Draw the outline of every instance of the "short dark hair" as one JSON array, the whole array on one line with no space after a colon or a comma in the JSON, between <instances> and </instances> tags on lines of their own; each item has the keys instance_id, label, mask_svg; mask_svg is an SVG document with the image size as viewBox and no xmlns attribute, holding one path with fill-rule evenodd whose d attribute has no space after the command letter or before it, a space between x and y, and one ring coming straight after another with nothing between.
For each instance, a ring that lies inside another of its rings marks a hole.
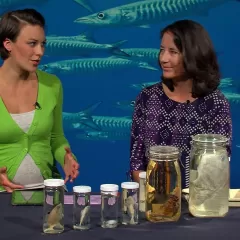
<instances>
[{"instance_id":1,"label":"short dark hair","mask_svg":"<svg viewBox=\"0 0 240 240\"><path fill-rule=\"evenodd\" d=\"M205 96L210 93L217 89L220 83L220 75L219 66L217 60L217 56L210 38L208 33L203 26L198 23L191 20L180 20L171 24L164 28L161 32L161 38L163 37L164 33L169 32L174 35L174 42L176 46L181 53L183 57L183 63L187 77L193 79L192 95L194 98L199 97ZM174 89L173 83L171 80L167 80L162 77L163 82L167 84L170 90L173 91Z\"/></svg>"},{"instance_id":2,"label":"short dark hair","mask_svg":"<svg viewBox=\"0 0 240 240\"><path fill-rule=\"evenodd\" d=\"M9 57L9 53L5 48L3 44L3 43L6 39L7 38L14 42L15 42L19 34L22 27L23 26L27 24L34 25L38 25L42 27L43 28L45 28L45 20L43 16L37 11L34 9L30 9L26 8L28 9L24 9L7 12L3 15L0 21L0 55L3 60L7 59Z\"/></svg>"}]
</instances>

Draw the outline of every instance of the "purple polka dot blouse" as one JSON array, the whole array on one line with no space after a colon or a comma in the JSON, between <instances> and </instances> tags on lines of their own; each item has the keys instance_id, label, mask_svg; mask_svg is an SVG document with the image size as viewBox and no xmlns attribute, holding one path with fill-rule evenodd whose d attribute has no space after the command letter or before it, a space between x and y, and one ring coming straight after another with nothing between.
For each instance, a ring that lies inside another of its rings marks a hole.
<instances>
[{"instance_id":1,"label":"purple polka dot blouse","mask_svg":"<svg viewBox=\"0 0 240 240\"><path fill-rule=\"evenodd\" d=\"M189 160L191 136L194 135L204 133L214 133L224 135L230 139L228 148L229 156L231 155L232 127L232 123L230 111L230 106L228 101L219 89L204 97L200 98L191 103L179 103L167 97L163 90L162 83L159 83L143 89L137 97L134 110L131 133L130 158L130 174L132 177L132 172L136 170L141 170L146 171L148 160L146 156L146 150L153 145L172 145L178 147L181 152L181 159L182 188L186 188L189 187Z\"/></svg>"}]
</instances>

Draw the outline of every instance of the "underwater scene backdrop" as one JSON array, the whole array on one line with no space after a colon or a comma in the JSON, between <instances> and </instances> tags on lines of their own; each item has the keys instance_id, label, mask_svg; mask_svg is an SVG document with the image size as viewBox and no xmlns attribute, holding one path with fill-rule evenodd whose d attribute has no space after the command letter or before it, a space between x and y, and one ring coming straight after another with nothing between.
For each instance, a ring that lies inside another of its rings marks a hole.
<instances>
[{"instance_id":1,"label":"underwater scene backdrop","mask_svg":"<svg viewBox=\"0 0 240 240\"><path fill-rule=\"evenodd\" d=\"M158 65L158 57L160 42L160 30L171 22L181 19L191 19L199 22L206 28L211 37L218 55L222 76L220 88L231 103L231 107L233 122L233 139L231 165L231 188L240 188L238 174L240 167L240 127L238 123L240 100L240 62L239 58L240 52L239 44L240 40L239 24L240 20L240 2L236 0L118 0L111 1L105 0L0 0L0 8L1 14L8 10L29 7L34 8L44 15L47 25L46 30L47 42L45 54L39 68L50 73L56 74L62 81L64 92L63 116L64 131L73 151L80 163L80 174L75 182L67 184L68 190L72 191L73 185L90 185L93 192L98 192L102 183L112 183L119 184L127 179L126 173L129 169L129 147L131 122L135 98L144 87L160 81L161 71Z\"/></svg>"}]
</instances>

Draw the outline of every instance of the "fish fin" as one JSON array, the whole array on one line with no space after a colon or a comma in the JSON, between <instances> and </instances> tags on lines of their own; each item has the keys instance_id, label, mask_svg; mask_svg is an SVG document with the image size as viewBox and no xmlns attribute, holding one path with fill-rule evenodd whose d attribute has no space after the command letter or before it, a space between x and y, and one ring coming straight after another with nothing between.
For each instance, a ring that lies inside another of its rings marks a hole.
<instances>
[{"instance_id":1,"label":"fish fin","mask_svg":"<svg viewBox=\"0 0 240 240\"><path fill-rule=\"evenodd\" d=\"M93 8L87 0L74 0L74 1L86 9L90 12L92 13L95 12Z\"/></svg>"},{"instance_id":2,"label":"fish fin","mask_svg":"<svg viewBox=\"0 0 240 240\"><path fill-rule=\"evenodd\" d=\"M112 48L111 51L111 53L117 56L126 57L128 58L131 57L131 56L122 50L118 48Z\"/></svg>"},{"instance_id":3,"label":"fish fin","mask_svg":"<svg viewBox=\"0 0 240 240\"><path fill-rule=\"evenodd\" d=\"M97 107L98 109L98 106L103 102L100 101L96 103L91 105L84 110L82 111L84 112L88 115L92 113Z\"/></svg>"},{"instance_id":4,"label":"fish fin","mask_svg":"<svg viewBox=\"0 0 240 240\"><path fill-rule=\"evenodd\" d=\"M80 113L84 115L83 116L80 121L81 123L82 124L91 128L95 130L101 130L101 129L98 125L94 123L91 114L92 116L92 112L103 102L98 102L94 104L93 104L84 110Z\"/></svg>"},{"instance_id":5,"label":"fish fin","mask_svg":"<svg viewBox=\"0 0 240 240\"><path fill-rule=\"evenodd\" d=\"M43 231L46 233L50 231L53 231L55 226L56 225L51 225L46 229Z\"/></svg>"},{"instance_id":6,"label":"fish fin","mask_svg":"<svg viewBox=\"0 0 240 240\"><path fill-rule=\"evenodd\" d=\"M150 28L150 25L140 25L137 27L144 28Z\"/></svg>"},{"instance_id":7,"label":"fish fin","mask_svg":"<svg viewBox=\"0 0 240 240\"><path fill-rule=\"evenodd\" d=\"M134 216L132 216L130 222L130 224L135 224L134 220Z\"/></svg>"},{"instance_id":8,"label":"fish fin","mask_svg":"<svg viewBox=\"0 0 240 240\"><path fill-rule=\"evenodd\" d=\"M137 65L141 68L143 68L156 71L160 70L156 68L145 62L139 62L139 65Z\"/></svg>"},{"instance_id":9,"label":"fish fin","mask_svg":"<svg viewBox=\"0 0 240 240\"><path fill-rule=\"evenodd\" d=\"M129 40L120 40L122 41L118 41L112 44L111 45L111 46L116 48L121 46Z\"/></svg>"},{"instance_id":10,"label":"fish fin","mask_svg":"<svg viewBox=\"0 0 240 240\"><path fill-rule=\"evenodd\" d=\"M81 33L81 34L77 36L77 40L78 39L82 41L91 42L96 43L96 42L93 36L93 30L88 29L88 30L85 31Z\"/></svg>"},{"instance_id":11,"label":"fish fin","mask_svg":"<svg viewBox=\"0 0 240 240\"><path fill-rule=\"evenodd\" d=\"M121 49L119 47L124 44L124 43L128 41L129 40L121 40L123 41L119 41L112 44L110 46L112 54L119 56L122 56L131 57L130 55L125 52Z\"/></svg>"}]
</instances>

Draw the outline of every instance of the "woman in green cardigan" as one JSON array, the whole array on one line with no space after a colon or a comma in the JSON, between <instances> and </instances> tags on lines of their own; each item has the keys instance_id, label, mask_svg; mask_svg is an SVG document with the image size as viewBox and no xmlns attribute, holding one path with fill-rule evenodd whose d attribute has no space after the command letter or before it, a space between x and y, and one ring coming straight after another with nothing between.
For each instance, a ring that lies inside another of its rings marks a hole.
<instances>
[{"instance_id":1,"label":"woman in green cardigan","mask_svg":"<svg viewBox=\"0 0 240 240\"><path fill-rule=\"evenodd\" d=\"M8 12L4 14L0 22L0 54L4 64L0 68L0 183L0 190L11 192L15 189L22 189L33 184L43 184L43 180L49 178L53 178L55 166L54 159L58 161L64 170L66 183L69 178L72 182L78 175L78 170L79 166L74 155L71 152L69 144L64 135L62 123L62 112L63 92L60 80L54 75L38 70L38 65L44 53L44 49L46 41L44 31L45 21L42 15L34 9L26 9Z\"/></svg>"}]
</instances>

